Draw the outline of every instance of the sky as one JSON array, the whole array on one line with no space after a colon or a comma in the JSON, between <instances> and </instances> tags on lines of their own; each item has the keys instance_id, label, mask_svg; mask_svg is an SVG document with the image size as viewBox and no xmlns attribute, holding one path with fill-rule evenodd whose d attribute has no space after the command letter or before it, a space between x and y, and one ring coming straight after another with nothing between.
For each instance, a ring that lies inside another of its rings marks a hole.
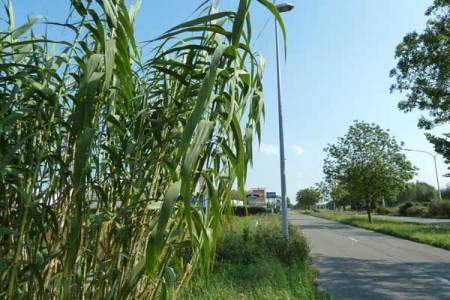
<instances>
[{"instance_id":1,"label":"sky","mask_svg":"<svg viewBox=\"0 0 450 300\"><path fill-rule=\"evenodd\" d=\"M388 73L395 65L394 50L405 34L414 30L422 31L426 23L425 11L433 0L290 0L296 6L293 11L283 14L287 30L287 58L283 59L281 68L286 157L287 194L293 200L297 191L315 184L323 179L322 166L325 155L322 149L329 143L335 143L338 137L343 136L354 120L373 122L386 129L408 148L433 151L433 147L424 136L424 132L416 127L420 112L406 114L398 110L397 104L403 95L388 92L393 80ZM266 63L264 87L266 114L260 148L256 144L253 165L248 174L247 188L264 187L269 191L280 193L280 183L276 94L275 44L273 18L254 0L251 11L253 20L254 48L264 56ZM142 6L137 16L135 30L138 42L152 39L171 27L189 19L196 8L203 0L178 0L162 1L142 0ZM53 21L65 21L69 0L13 0L17 24L23 22L27 16L42 15ZM433 159L426 154L407 152L407 157L419 170L414 180L420 180L436 186ZM442 159L438 156L438 170L441 187L450 184L450 179L442 176L447 168ZM237 8L238 0L221 0L220 5L226 8ZM436 129L436 132L450 132L450 125Z\"/></svg>"}]
</instances>

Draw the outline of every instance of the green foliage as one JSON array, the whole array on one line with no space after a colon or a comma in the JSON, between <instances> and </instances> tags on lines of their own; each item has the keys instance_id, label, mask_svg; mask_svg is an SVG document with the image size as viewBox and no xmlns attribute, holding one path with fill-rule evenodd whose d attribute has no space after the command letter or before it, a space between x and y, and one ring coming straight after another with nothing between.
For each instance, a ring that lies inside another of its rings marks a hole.
<instances>
[{"instance_id":1,"label":"green foliage","mask_svg":"<svg viewBox=\"0 0 450 300\"><path fill-rule=\"evenodd\" d=\"M378 206L375 210L375 211L377 214L386 215L396 215L398 213L398 209L394 207L386 207Z\"/></svg>"},{"instance_id":2,"label":"green foliage","mask_svg":"<svg viewBox=\"0 0 450 300\"><path fill-rule=\"evenodd\" d=\"M330 196L334 203L338 206L345 206L349 204L350 204L349 198L350 194L343 183L338 183L331 186Z\"/></svg>"},{"instance_id":3,"label":"green foliage","mask_svg":"<svg viewBox=\"0 0 450 300\"><path fill-rule=\"evenodd\" d=\"M295 264L288 266L278 261L269 258L254 264L244 265L225 263L218 264L204 287L195 282L192 288L183 290L179 299L206 300L233 300L237 299L260 300L288 300L307 299L328 300L331 298L326 294L318 291L313 283L318 275L310 264Z\"/></svg>"},{"instance_id":4,"label":"green foliage","mask_svg":"<svg viewBox=\"0 0 450 300\"><path fill-rule=\"evenodd\" d=\"M400 205L399 205L398 209L398 213L401 215L406 215L407 210L415 205L413 202L409 201L405 202Z\"/></svg>"},{"instance_id":5,"label":"green foliage","mask_svg":"<svg viewBox=\"0 0 450 300\"><path fill-rule=\"evenodd\" d=\"M426 217L429 215L429 211L428 207L419 205L415 205L407 209L405 214L406 216L417 217Z\"/></svg>"},{"instance_id":6,"label":"green foliage","mask_svg":"<svg viewBox=\"0 0 450 300\"><path fill-rule=\"evenodd\" d=\"M321 182L317 185L317 189L319 190L321 197L325 199L329 199L338 207L343 207L351 204L351 196L344 185L344 184L330 178L328 180Z\"/></svg>"},{"instance_id":7,"label":"green foliage","mask_svg":"<svg viewBox=\"0 0 450 300\"><path fill-rule=\"evenodd\" d=\"M303 189L298 191L296 195L296 202L297 200L296 208L305 209L309 209L314 205L319 202L321 196L320 191L316 188L306 188L308 189Z\"/></svg>"},{"instance_id":8,"label":"green foliage","mask_svg":"<svg viewBox=\"0 0 450 300\"><path fill-rule=\"evenodd\" d=\"M66 25L47 22L46 26L63 26L66 33L63 41L55 41L32 27L40 18L32 18L16 28L11 1L4 0L5 12L1 19L0 40L0 229L0 299L56 298L71 299L147 299L176 297L179 287L187 283L197 268L203 276L211 269L223 213L230 209L230 192L236 180L242 193L248 164L252 159L253 136L261 134L260 120L264 110L262 91L263 60L253 54L248 0L240 0L236 11L220 12L213 2L206 1L199 8L200 16L172 28L140 49L135 41L133 23L140 0L128 9L125 0L90 1L72 0L73 11L69 12ZM206 194L210 201L205 211L191 203L192 196ZM272 4L260 1L273 12L280 19Z\"/></svg>"},{"instance_id":9,"label":"green foliage","mask_svg":"<svg viewBox=\"0 0 450 300\"><path fill-rule=\"evenodd\" d=\"M328 180L337 182L343 185L347 191L351 191L353 198L363 201L363 205L366 209L369 217L369 222L371 219L371 212L382 198L389 199L395 198L400 191L404 186L414 175L414 168L411 164L401 152L401 145L397 142L395 138L390 136L388 131L384 130L377 125L359 121L355 121L344 137L338 139L338 143L331 145L330 143L325 149L327 156L324 162L324 172Z\"/></svg>"},{"instance_id":10,"label":"green foliage","mask_svg":"<svg viewBox=\"0 0 450 300\"><path fill-rule=\"evenodd\" d=\"M429 210L430 214L434 217L439 217L450 218L450 200L441 200L439 201L435 201L431 202L429 206Z\"/></svg>"},{"instance_id":11,"label":"green foliage","mask_svg":"<svg viewBox=\"0 0 450 300\"><path fill-rule=\"evenodd\" d=\"M292 208L293 206L293 205L289 197L286 197L287 205L288 208Z\"/></svg>"},{"instance_id":12,"label":"green foliage","mask_svg":"<svg viewBox=\"0 0 450 300\"><path fill-rule=\"evenodd\" d=\"M264 207L247 207L244 206L240 207L234 207L232 210L233 215L240 216L254 215L258 215L267 213L268 209L267 209Z\"/></svg>"},{"instance_id":13,"label":"green foliage","mask_svg":"<svg viewBox=\"0 0 450 300\"><path fill-rule=\"evenodd\" d=\"M405 189L400 192L397 197L397 202L400 203L408 201L425 203L423 202L430 202L435 199L437 195L436 190L434 187L424 182L418 182L412 183L408 183L405 188Z\"/></svg>"},{"instance_id":14,"label":"green foliage","mask_svg":"<svg viewBox=\"0 0 450 300\"><path fill-rule=\"evenodd\" d=\"M281 233L281 228L278 221L274 222L272 217L266 217L266 220L258 216L253 223L245 222L247 223L233 230L225 232L218 240L216 259L220 262L226 262L240 264L250 264L264 259L267 257L273 257L284 263L289 264L297 262L303 263L307 259L309 251L307 243L303 236L300 235L298 229L293 226L289 226L289 231L290 237L287 245Z\"/></svg>"},{"instance_id":15,"label":"green foliage","mask_svg":"<svg viewBox=\"0 0 450 300\"><path fill-rule=\"evenodd\" d=\"M441 194L443 199L445 199L450 200L450 186L447 186L447 187L441 190Z\"/></svg>"},{"instance_id":16,"label":"green foliage","mask_svg":"<svg viewBox=\"0 0 450 300\"><path fill-rule=\"evenodd\" d=\"M433 4L425 13L429 18L425 30L421 33L413 32L406 35L396 49L397 67L391 71L391 76L396 78L396 82L391 89L406 93L406 98L399 103L399 108L405 112L409 112L415 109L423 110L429 113L428 117L421 117L418 123L419 128L430 129L438 125L449 124L450 118L450 21L450 0L434 0ZM434 144L436 152L441 153L449 164L450 162L450 133L446 132L440 137L427 134L429 141Z\"/></svg>"},{"instance_id":17,"label":"green foliage","mask_svg":"<svg viewBox=\"0 0 450 300\"><path fill-rule=\"evenodd\" d=\"M287 248L282 236L278 217L272 216L233 217L231 227L220 235L218 242L217 262L209 279L204 285L194 279L192 289L184 289L180 296L181 299L227 299L231 300L243 298L250 299L328 299L327 295L318 292L314 285L315 278L317 274L312 268L308 260L308 248L304 238L295 227L290 227L290 241Z\"/></svg>"},{"instance_id":18,"label":"green foliage","mask_svg":"<svg viewBox=\"0 0 450 300\"><path fill-rule=\"evenodd\" d=\"M385 220L378 218L376 222L372 223L368 222L366 218L362 216L349 215L336 212L329 212L321 211L312 213L312 215L341 222L350 225L367 229L402 238L450 250L450 225L446 224L421 224L408 222L392 221Z\"/></svg>"},{"instance_id":19,"label":"green foliage","mask_svg":"<svg viewBox=\"0 0 450 300\"><path fill-rule=\"evenodd\" d=\"M441 137L433 135L426 133L425 135L426 137L434 146L435 151L443 156L447 165L450 165L450 133L443 133ZM444 175L450 178L450 173L448 173ZM447 102L450 102L448 99Z\"/></svg>"},{"instance_id":20,"label":"green foliage","mask_svg":"<svg viewBox=\"0 0 450 300\"><path fill-rule=\"evenodd\" d=\"M424 206L419 203L408 201L399 205L398 210L398 214L406 216L428 217L441 218L450 218L450 200L435 200L430 202L428 206Z\"/></svg>"}]
</instances>

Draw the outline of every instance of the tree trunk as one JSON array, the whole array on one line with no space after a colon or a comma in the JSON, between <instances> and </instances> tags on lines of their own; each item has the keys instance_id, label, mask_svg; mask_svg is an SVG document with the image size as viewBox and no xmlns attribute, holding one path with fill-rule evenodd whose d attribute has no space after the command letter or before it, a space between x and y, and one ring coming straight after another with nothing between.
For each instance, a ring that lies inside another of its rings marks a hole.
<instances>
[{"instance_id":1,"label":"tree trunk","mask_svg":"<svg viewBox=\"0 0 450 300\"><path fill-rule=\"evenodd\" d=\"M373 223L372 220L371 212L372 206L371 208L371 203L370 199L367 199L366 207L367 211L368 219L369 223L373 224L371 223Z\"/></svg>"}]
</instances>

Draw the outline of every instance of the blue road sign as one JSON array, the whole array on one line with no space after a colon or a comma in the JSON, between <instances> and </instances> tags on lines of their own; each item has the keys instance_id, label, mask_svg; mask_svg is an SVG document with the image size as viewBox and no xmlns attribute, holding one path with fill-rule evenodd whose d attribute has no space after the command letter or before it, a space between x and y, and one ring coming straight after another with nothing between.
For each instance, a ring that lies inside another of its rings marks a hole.
<instances>
[{"instance_id":1,"label":"blue road sign","mask_svg":"<svg viewBox=\"0 0 450 300\"><path fill-rule=\"evenodd\" d=\"M266 194L266 198L276 198L276 192L267 192Z\"/></svg>"}]
</instances>

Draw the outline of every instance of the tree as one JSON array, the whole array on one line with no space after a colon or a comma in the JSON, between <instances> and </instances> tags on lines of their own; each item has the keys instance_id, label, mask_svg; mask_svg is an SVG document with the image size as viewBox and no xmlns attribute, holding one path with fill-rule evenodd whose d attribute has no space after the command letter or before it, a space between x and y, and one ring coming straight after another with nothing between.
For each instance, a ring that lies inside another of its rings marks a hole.
<instances>
[{"instance_id":1,"label":"tree","mask_svg":"<svg viewBox=\"0 0 450 300\"><path fill-rule=\"evenodd\" d=\"M330 183L330 197L337 207L344 207L344 211L346 206L350 204L349 197L349 193L344 184L343 184L339 182L335 181Z\"/></svg>"},{"instance_id":2,"label":"tree","mask_svg":"<svg viewBox=\"0 0 450 300\"><path fill-rule=\"evenodd\" d=\"M303 189L298 191L296 195L296 202L297 200L296 208L307 209L309 209L318 202L319 202L320 198L320 192L315 188L306 188L308 189Z\"/></svg>"},{"instance_id":3,"label":"tree","mask_svg":"<svg viewBox=\"0 0 450 300\"><path fill-rule=\"evenodd\" d=\"M450 201L450 185L447 185L442 191L441 189L441 194L443 199L449 199Z\"/></svg>"},{"instance_id":4,"label":"tree","mask_svg":"<svg viewBox=\"0 0 450 300\"><path fill-rule=\"evenodd\" d=\"M408 201L419 202L430 202L436 198L436 189L432 186L424 182L418 182L412 183L408 183L405 189L400 192L397 198L397 202L400 203Z\"/></svg>"},{"instance_id":5,"label":"tree","mask_svg":"<svg viewBox=\"0 0 450 300\"><path fill-rule=\"evenodd\" d=\"M434 0L433 4L425 13L429 18L425 30L421 33L413 32L406 35L401 43L397 46L395 56L397 60L397 67L391 71L391 77L395 77L396 83L392 85L391 91L406 92L406 99L399 102L399 109L407 113L415 109L428 111L429 116L420 118L418 124L419 128L430 129L436 126L448 124L450 120L450 6L450 0ZM446 132L441 136L426 134L427 138L435 146L435 151L443 155L447 163L450 163L450 133Z\"/></svg>"},{"instance_id":6,"label":"tree","mask_svg":"<svg viewBox=\"0 0 450 300\"><path fill-rule=\"evenodd\" d=\"M351 204L349 200L349 194L344 185L339 182L335 180L326 180L316 184L319 193L320 191L321 198L333 202L336 207L345 207L347 205Z\"/></svg>"},{"instance_id":7,"label":"tree","mask_svg":"<svg viewBox=\"0 0 450 300\"><path fill-rule=\"evenodd\" d=\"M293 206L289 197L286 197L287 205L288 208L292 208Z\"/></svg>"},{"instance_id":8,"label":"tree","mask_svg":"<svg viewBox=\"0 0 450 300\"><path fill-rule=\"evenodd\" d=\"M405 156L401 151L401 145L397 142L395 138L390 136L388 131L384 130L377 125L359 121L355 121L349 128L347 134L343 137L339 138L337 143L332 145L330 143L325 149L327 156L324 162L324 170L327 180L335 181L343 185L347 191L352 192L352 198L354 197L361 202L367 211L369 222L372 222L371 213L376 206L377 202L384 198L390 199L395 198L400 191L408 181L412 179L415 169Z\"/></svg>"}]
</instances>

